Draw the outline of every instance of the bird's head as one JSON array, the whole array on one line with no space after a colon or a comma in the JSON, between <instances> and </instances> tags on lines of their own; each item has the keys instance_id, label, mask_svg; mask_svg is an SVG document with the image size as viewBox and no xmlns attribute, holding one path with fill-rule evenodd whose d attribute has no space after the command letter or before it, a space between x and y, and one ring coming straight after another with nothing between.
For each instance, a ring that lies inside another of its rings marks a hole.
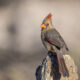
<instances>
[{"instance_id":1,"label":"bird's head","mask_svg":"<svg viewBox=\"0 0 80 80\"><path fill-rule=\"evenodd\" d=\"M52 18L51 20L52 14L50 12L45 19L43 21L41 25L41 30L44 30L52 28Z\"/></svg>"}]
</instances>

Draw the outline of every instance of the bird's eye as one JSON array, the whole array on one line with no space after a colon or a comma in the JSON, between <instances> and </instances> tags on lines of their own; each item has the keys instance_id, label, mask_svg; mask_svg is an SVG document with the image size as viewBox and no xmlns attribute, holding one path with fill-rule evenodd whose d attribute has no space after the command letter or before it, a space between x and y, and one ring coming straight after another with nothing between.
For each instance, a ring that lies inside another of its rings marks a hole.
<instances>
[{"instance_id":1,"label":"bird's eye","mask_svg":"<svg viewBox=\"0 0 80 80\"><path fill-rule=\"evenodd\" d=\"M49 24L46 24L46 26L49 26Z\"/></svg>"}]
</instances>

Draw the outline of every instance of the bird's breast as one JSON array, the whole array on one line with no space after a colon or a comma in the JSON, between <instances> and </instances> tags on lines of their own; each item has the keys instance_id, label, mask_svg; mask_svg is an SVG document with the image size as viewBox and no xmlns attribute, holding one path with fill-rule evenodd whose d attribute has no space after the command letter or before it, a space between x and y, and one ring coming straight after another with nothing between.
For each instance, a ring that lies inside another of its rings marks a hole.
<instances>
[{"instance_id":1,"label":"bird's breast","mask_svg":"<svg viewBox=\"0 0 80 80\"><path fill-rule=\"evenodd\" d=\"M51 46L53 46L49 44L49 43L45 41L45 37L43 31L41 34L41 39L44 46L48 51L51 50Z\"/></svg>"}]
</instances>

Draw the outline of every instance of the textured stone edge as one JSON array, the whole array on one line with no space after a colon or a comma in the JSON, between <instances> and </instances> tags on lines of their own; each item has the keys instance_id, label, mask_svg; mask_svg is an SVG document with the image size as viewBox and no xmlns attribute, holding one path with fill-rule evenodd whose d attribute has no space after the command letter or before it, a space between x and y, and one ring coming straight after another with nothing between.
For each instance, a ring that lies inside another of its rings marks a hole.
<instances>
[{"instance_id":1,"label":"textured stone edge","mask_svg":"<svg viewBox=\"0 0 80 80\"><path fill-rule=\"evenodd\" d=\"M36 71L36 80L53 80L53 75L51 75L51 70L52 72L51 65L52 67L51 62L52 64L50 56L48 54L45 59L43 61L41 65L39 66L38 67ZM71 57L70 55L65 55L63 56L67 67L69 71L69 77L63 77L62 74L60 79L57 80L78 80L79 79L78 74L77 66L75 65L74 61Z\"/></svg>"}]
</instances>

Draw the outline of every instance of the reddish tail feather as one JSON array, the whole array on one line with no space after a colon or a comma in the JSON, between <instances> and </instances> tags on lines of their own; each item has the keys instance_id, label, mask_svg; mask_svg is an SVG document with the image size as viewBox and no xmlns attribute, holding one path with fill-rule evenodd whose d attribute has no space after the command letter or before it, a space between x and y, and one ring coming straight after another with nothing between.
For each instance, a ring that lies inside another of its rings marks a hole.
<instances>
[{"instance_id":1,"label":"reddish tail feather","mask_svg":"<svg viewBox=\"0 0 80 80\"><path fill-rule=\"evenodd\" d=\"M65 63L63 56L58 59L59 66L59 70L62 74L64 77L69 77L69 72Z\"/></svg>"}]
</instances>

